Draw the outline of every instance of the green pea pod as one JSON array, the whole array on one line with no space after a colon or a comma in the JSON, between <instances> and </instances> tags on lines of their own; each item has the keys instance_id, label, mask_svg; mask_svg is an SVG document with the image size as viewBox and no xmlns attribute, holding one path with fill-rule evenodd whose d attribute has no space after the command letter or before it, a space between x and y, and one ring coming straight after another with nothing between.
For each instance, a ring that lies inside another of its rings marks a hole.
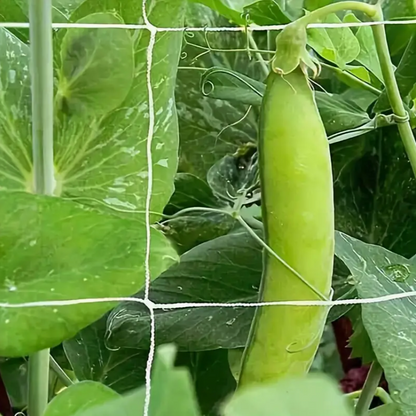
<instances>
[{"instance_id":1,"label":"green pea pod","mask_svg":"<svg viewBox=\"0 0 416 416\"><path fill-rule=\"evenodd\" d=\"M332 173L329 146L322 121L319 114L309 82L299 66L285 76L270 72L262 105L260 127L259 156L262 195L262 215L265 227L265 239L271 249L297 271L315 288L326 296L330 294L334 251L334 217ZM324 306L271 306L257 308L244 358L239 382L240 386L277 380L286 376L298 376L308 372L316 353L325 324L328 308ZM265 253L260 301L317 300L317 295L277 259Z\"/></svg>"}]
</instances>

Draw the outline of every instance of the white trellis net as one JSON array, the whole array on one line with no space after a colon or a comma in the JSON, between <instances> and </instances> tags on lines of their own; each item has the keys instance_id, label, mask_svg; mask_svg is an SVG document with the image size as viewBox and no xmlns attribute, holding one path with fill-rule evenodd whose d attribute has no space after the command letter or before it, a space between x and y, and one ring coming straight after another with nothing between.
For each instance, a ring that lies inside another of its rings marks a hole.
<instances>
[{"instance_id":1,"label":"white trellis net","mask_svg":"<svg viewBox=\"0 0 416 416\"><path fill-rule=\"evenodd\" d=\"M144 298L140 299L133 297L115 297L65 300L61 301L45 301L10 304L0 302L0 308L26 308L56 306L64 306L97 303L116 302L134 302L143 304L148 308L150 315L150 348L146 370L146 394L143 415L149 416L149 409L151 394L151 374L155 351L155 320L154 311L160 309L179 309L205 307L219 307L223 308L248 307L254 308L264 306L325 306L329 307L346 305L371 304L407 298L416 297L416 291L412 291L365 299L353 299L335 300L264 302L243 303L239 302L227 303L179 303L157 304L152 302L149 298L149 292L151 279L150 270L151 225L150 218L150 205L152 196L153 178L152 145L155 123L155 112L151 79L152 74L153 52L158 32L243 32L282 30L287 25L236 27L182 27L178 28L156 27L149 21L146 8L146 0L143 0L142 9L145 24L99 24L53 23L53 28L59 28L122 29L145 30L149 31L150 38L147 50L147 71L146 75L147 83L149 110L149 123L147 139L147 158L148 180L145 215L146 225L145 285ZM309 28L338 28L382 25L403 25L416 24L416 19L411 20L404 20L377 22L325 23L309 24ZM29 28L29 23L9 22L0 22L0 27L11 28Z\"/></svg>"}]
</instances>

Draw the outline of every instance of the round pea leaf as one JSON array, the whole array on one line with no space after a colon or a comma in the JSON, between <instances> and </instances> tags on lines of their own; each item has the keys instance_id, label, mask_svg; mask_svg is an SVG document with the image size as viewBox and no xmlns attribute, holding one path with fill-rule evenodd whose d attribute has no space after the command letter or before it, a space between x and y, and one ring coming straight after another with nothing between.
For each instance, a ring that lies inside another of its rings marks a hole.
<instances>
[{"instance_id":1,"label":"round pea leaf","mask_svg":"<svg viewBox=\"0 0 416 416\"><path fill-rule=\"evenodd\" d=\"M98 319L118 303L107 302L58 306L35 306L10 308L6 305L33 302L130 296L142 289L145 281L144 261L146 254L146 233L144 221L139 217L128 219L92 210L59 198L37 196L24 193L2 193L0 195L0 332L0 356L25 356L42 349L53 347L74 336L80 330ZM177 260L177 255L168 241L159 231L151 229L150 267L151 277L155 278Z\"/></svg>"},{"instance_id":2,"label":"round pea leaf","mask_svg":"<svg viewBox=\"0 0 416 416\"><path fill-rule=\"evenodd\" d=\"M78 114L83 115L87 114L100 115L105 114L118 107L125 99L131 88L134 76L134 46L132 37L128 31L124 29L102 28L98 29L92 28L76 28L68 30L62 42L61 51L61 67L59 73L58 96L60 105L62 110L71 114ZM122 18L110 13L95 13L81 19L76 23L123 24Z\"/></svg>"},{"instance_id":3,"label":"round pea leaf","mask_svg":"<svg viewBox=\"0 0 416 416\"><path fill-rule=\"evenodd\" d=\"M84 381L75 384L69 387L56 396L49 404L45 412L44 416L72 416L79 411L85 410L105 403L112 400L121 397L115 391L99 382L89 381Z\"/></svg>"}]
</instances>

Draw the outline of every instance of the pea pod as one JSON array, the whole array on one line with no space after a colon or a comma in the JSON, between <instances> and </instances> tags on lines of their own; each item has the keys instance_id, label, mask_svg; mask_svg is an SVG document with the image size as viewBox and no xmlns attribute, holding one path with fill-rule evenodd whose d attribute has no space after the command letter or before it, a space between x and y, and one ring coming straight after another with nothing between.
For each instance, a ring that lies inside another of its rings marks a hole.
<instances>
[{"instance_id":1,"label":"pea pod","mask_svg":"<svg viewBox=\"0 0 416 416\"><path fill-rule=\"evenodd\" d=\"M329 146L322 121L320 117L308 79L301 67L297 67L287 74L272 72L269 76L261 110L259 150L259 157L262 193L262 215L265 228L265 239L270 248L309 282L313 287L326 296L330 294L334 251L334 215L332 177ZM323 306L270 306L258 308L251 330L249 341L243 359L242 371L239 382L240 386L277 380L285 376L298 376L308 372L317 350L324 326L328 309ZM265 253L260 301L317 300L316 294L277 259Z\"/></svg>"}]
</instances>

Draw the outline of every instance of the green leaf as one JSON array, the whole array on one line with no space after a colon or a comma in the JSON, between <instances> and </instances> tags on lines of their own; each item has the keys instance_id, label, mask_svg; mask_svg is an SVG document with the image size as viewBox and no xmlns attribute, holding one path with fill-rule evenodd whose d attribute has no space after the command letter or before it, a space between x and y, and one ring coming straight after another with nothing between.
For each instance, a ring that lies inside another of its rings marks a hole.
<instances>
[{"instance_id":1,"label":"green leaf","mask_svg":"<svg viewBox=\"0 0 416 416\"><path fill-rule=\"evenodd\" d=\"M332 287L334 291L333 299L346 298L353 298L357 297L355 287L355 282L350 279L350 272L345 265L338 257L334 256L334 270L332 280ZM338 319L343 316L354 307L350 305L338 305L331 308L328 315L328 321L332 322Z\"/></svg>"},{"instance_id":2,"label":"green leaf","mask_svg":"<svg viewBox=\"0 0 416 416\"><path fill-rule=\"evenodd\" d=\"M55 127L55 160L58 181L57 194L85 199L99 207L128 212L145 210L145 206L148 182L148 168L147 151L149 128L149 113L147 79L147 49L150 35L148 31L138 31L135 40L135 57L134 78L132 86L122 105L105 117L66 117L60 126ZM155 122L152 138L152 168L153 178L151 211L162 212L173 192L173 182L177 169L179 139L174 94L177 69L183 35L178 32L157 35L153 53L152 79ZM149 18L155 26L168 27L183 26L184 8L185 0L171 0L169 4L169 13L166 13L166 1L156 0L149 12ZM91 0L83 4L81 10L101 9L107 11L107 7L114 6L117 12L133 9L133 2L115 1L106 2ZM135 2L135 8L141 9L140 3ZM142 18L140 13L135 22Z\"/></svg>"},{"instance_id":3,"label":"green leaf","mask_svg":"<svg viewBox=\"0 0 416 416\"><path fill-rule=\"evenodd\" d=\"M168 344L159 347L156 353L156 359L152 373L152 393L150 407L150 415L165 416L169 416L173 414L187 416L198 416L200 413L198 408L197 401L192 386L191 378L188 371L183 368L175 368L174 364L176 353L176 347L172 344Z\"/></svg>"},{"instance_id":4,"label":"green leaf","mask_svg":"<svg viewBox=\"0 0 416 416\"><path fill-rule=\"evenodd\" d=\"M27 360L19 357L19 358L0 359L0 369L1 377L4 383L13 408L18 409L22 409L27 405L28 389L28 371Z\"/></svg>"},{"instance_id":5,"label":"green leaf","mask_svg":"<svg viewBox=\"0 0 416 416\"><path fill-rule=\"evenodd\" d=\"M370 72L364 67L362 66L346 65L346 70L358 78L365 82L369 84L371 84L371 76Z\"/></svg>"},{"instance_id":6,"label":"green leaf","mask_svg":"<svg viewBox=\"0 0 416 416\"><path fill-rule=\"evenodd\" d=\"M228 101L234 101L244 104L256 106L260 106L265 90L265 85L263 82L257 81L233 70L219 67L212 67L203 73L201 80L201 88L205 96L215 99L216 98Z\"/></svg>"},{"instance_id":7,"label":"green leaf","mask_svg":"<svg viewBox=\"0 0 416 416\"><path fill-rule=\"evenodd\" d=\"M236 223L235 219L228 214L201 212L196 212L186 215L182 215L176 218L165 221L159 226L165 236L169 238L174 243L178 253L182 254L198 245L229 233L235 227Z\"/></svg>"},{"instance_id":8,"label":"green leaf","mask_svg":"<svg viewBox=\"0 0 416 416\"><path fill-rule=\"evenodd\" d=\"M310 375L302 378L287 378L278 383L250 388L236 393L224 407L224 416L251 416L255 415L270 416L299 416L303 415L314 416L330 415L335 416L353 416L352 408L346 398L342 395L334 381L322 375Z\"/></svg>"},{"instance_id":9,"label":"green leaf","mask_svg":"<svg viewBox=\"0 0 416 416\"><path fill-rule=\"evenodd\" d=\"M184 213L175 218L164 221L159 226L163 233L174 243L178 253L182 254L200 244L226 234L236 225L236 221L229 215L224 213L206 212L191 211L191 212ZM220 208L224 206L223 202L216 198L208 184L192 174L182 173L178 173L175 179L175 191L168 205L165 209L165 213L170 214L178 213L178 211L189 208L200 207Z\"/></svg>"},{"instance_id":10,"label":"green leaf","mask_svg":"<svg viewBox=\"0 0 416 416\"><path fill-rule=\"evenodd\" d=\"M346 64L356 59L360 52L360 45L350 28L346 27L344 28L335 28L328 29L316 28L308 29L308 44L320 55L324 58L336 64L339 68L344 69L346 68ZM341 20L334 14L330 14L321 22L328 23L341 23Z\"/></svg>"},{"instance_id":11,"label":"green leaf","mask_svg":"<svg viewBox=\"0 0 416 416\"><path fill-rule=\"evenodd\" d=\"M360 46L360 50L359 54L356 58L357 61L363 65L377 77L379 81L383 82L383 77L377 52L371 27L367 26L360 26L355 35L358 41ZM358 23L362 22L352 13L350 13L344 17L343 21L346 22Z\"/></svg>"},{"instance_id":12,"label":"green leaf","mask_svg":"<svg viewBox=\"0 0 416 416\"><path fill-rule=\"evenodd\" d=\"M363 364L371 364L376 358L372 346L371 341L366 330L362 321L361 305L357 305L348 312L348 316L352 323L353 329L353 333L349 340L348 346L352 349L351 358L361 358Z\"/></svg>"},{"instance_id":13,"label":"green leaf","mask_svg":"<svg viewBox=\"0 0 416 416\"><path fill-rule=\"evenodd\" d=\"M323 121L327 134L330 135L361 126L370 122L370 118L367 113L361 109L358 105L338 94L330 94L317 91L315 95L319 111Z\"/></svg>"},{"instance_id":14,"label":"green leaf","mask_svg":"<svg viewBox=\"0 0 416 416\"><path fill-rule=\"evenodd\" d=\"M383 16L385 21L394 20L413 19L416 14L416 6L414 0L403 0L399 1L393 0L383 0L381 4L383 11ZM405 47L409 40L415 32L415 25L412 24L408 25L386 25L386 31L390 52L393 56L397 54Z\"/></svg>"},{"instance_id":15,"label":"green leaf","mask_svg":"<svg viewBox=\"0 0 416 416\"><path fill-rule=\"evenodd\" d=\"M231 373L228 362L228 350L224 349L200 352L180 353L176 361L176 366L182 366L186 365L192 376L195 390L200 408L203 415L215 416L219 415L218 410L226 398L235 391L236 386L236 382Z\"/></svg>"},{"instance_id":16,"label":"green leaf","mask_svg":"<svg viewBox=\"0 0 416 416\"><path fill-rule=\"evenodd\" d=\"M86 115L97 116L105 115L121 105L131 88L134 76L134 50L133 39L129 31L121 29L98 29L75 28L68 31L63 39L61 46L61 67L59 71L58 94L59 104L65 113L86 117ZM106 24L123 24L123 20L116 15L108 13L96 13L79 20L79 24L91 23Z\"/></svg>"},{"instance_id":17,"label":"green leaf","mask_svg":"<svg viewBox=\"0 0 416 416\"><path fill-rule=\"evenodd\" d=\"M416 312L415 304L412 298L404 298L392 301L361 305L363 322L378 360L383 367L393 401L397 403L405 415L413 415L416 409L415 393L416 389L416 366L414 360L414 346L416 339L414 328L414 316ZM338 234L337 239L337 254L346 264L354 277L359 282L357 289L360 299L369 298L407 292L416 290L416 262L408 259L379 246L367 244L344 234Z\"/></svg>"},{"instance_id":18,"label":"green leaf","mask_svg":"<svg viewBox=\"0 0 416 416\"><path fill-rule=\"evenodd\" d=\"M262 98L266 87L264 83L254 80L235 71L215 67L206 71L200 80L207 96L219 99L232 101L236 100L243 103L257 106L261 105ZM316 91L315 96L320 113L328 135L334 134L344 130L349 130L366 124L371 121L367 113L351 100L339 94L332 94Z\"/></svg>"},{"instance_id":19,"label":"green leaf","mask_svg":"<svg viewBox=\"0 0 416 416\"><path fill-rule=\"evenodd\" d=\"M304 6L308 11L312 11L320 8L332 3L334 1L332 0L305 0L305 2Z\"/></svg>"},{"instance_id":20,"label":"green leaf","mask_svg":"<svg viewBox=\"0 0 416 416\"><path fill-rule=\"evenodd\" d=\"M395 76L397 81L401 97L405 100L411 92L416 82L416 34L411 39L406 48L395 72ZM382 112L390 109L390 105L386 91L383 91L374 108L374 112Z\"/></svg>"},{"instance_id":21,"label":"green leaf","mask_svg":"<svg viewBox=\"0 0 416 416\"><path fill-rule=\"evenodd\" d=\"M244 193L250 191L250 195L246 195L246 199L255 200L259 200L259 176L258 161L256 147L250 147L240 150L239 154L231 156L224 157L211 167L207 174L207 181L213 192L216 197L232 206L237 198L242 197Z\"/></svg>"},{"instance_id":22,"label":"green leaf","mask_svg":"<svg viewBox=\"0 0 416 416\"><path fill-rule=\"evenodd\" d=\"M211 189L206 182L194 175L186 173L178 173L175 178L175 191L165 209L165 214L171 215L183 209L194 207L208 207L217 208L221 206L220 201L216 198L215 198Z\"/></svg>"},{"instance_id":23,"label":"green leaf","mask_svg":"<svg viewBox=\"0 0 416 416\"><path fill-rule=\"evenodd\" d=\"M145 398L145 392L144 388L141 388L125 395L107 402L75 413L74 416L113 416L116 414L126 416L144 416L144 411L143 413ZM153 416L150 412L148 416Z\"/></svg>"},{"instance_id":24,"label":"green leaf","mask_svg":"<svg viewBox=\"0 0 416 416\"><path fill-rule=\"evenodd\" d=\"M262 269L262 251L257 242L245 232L235 232L200 245L181 256L181 262L168 270L152 283L150 293L152 301L158 303L195 302L256 302ZM156 339L159 344L174 341L180 351L201 351L220 348L237 348L245 345L254 312L254 308L240 308L199 307L197 308L155 310L156 328ZM110 315L108 322L108 347L113 348L123 347L130 348L149 348L149 315L147 309L137 303L121 303Z\"/></svg>"},{"instance_id":25,"label":"green leaf","mask_svg":"<svg viewBox=\"0 0 416 416\"><path fill-rule=\"evenodd\" d=\"M174 345L165 345L158 348L156 352L156 359L153 368L151 380L151 398L150 403L149 416L169 416L173 415L190 416L200 416L190 377L188 370L174 367L175 349ZM82 411L76 413L76 416L114 416L116 413L124 416L143 416L144 403L145 399L145 392L144 387L113 401Z\"/></svg>"},{"instance_id":26,"label":"green leaf","mask_svg":"<svg viewBox=\"0 0 416 416\"><path fill-rule=\"evenodd\" d=\"M363 110L366 111L373 102L376 101L377 97L374 93L362 89L354 88L349 88L340 95L349 102L353 102Z\"/></svg>"},{"instance_id":27,"label":"green leaf","mask_svg":"<svg viewBox=\"0 0 416 416\"><path fill-rule=\"evenodd\" d=\"M155 303L208 302L256 302L262 273L262 249L248 233L236 231L229 234L199 245L181 256L181 260L177 265L173 266L151 284L150 297ZM155 312L156 326L156 338L159 343L170 342L173 338L181 351L202 351L220 348L232 349L245 346L254 312L253 308L221 308L221 307L177 309L170 310L166 308ZM149 348L149 315L147 309L141 305L133 303L122 303L111 312L108 322L108 346L113 349L122 348ZM328 323L346 313L349 308L342 308L328 318ZM335 299L347 292L340 290ZM345 282L349 290L355 287ZM347 270L345 281L349 275Z\"/></svg>"},{"instance_id":28,"label":"green leaf","mask_svg":"<svg viewBox=\"0 0 416 416\"><path fill-rule=\"evenodd\" d=\"M285 24L290 22L294 19L290 14L285 8L286 4L286 0L261 0L254 3L250 4L244 8L243 13L247 18L250 23L254 23L258 25L266 25Z\"/></svg>"},{"instance_id":29,"label":"green leaf","mask_svg":"<svg viewBox=\"0 0 416 416\"><path fill-rule=\"evenodd\" d=\"M16 37L5 29L0 28L0 145L0 190L30 190L32 186L32 159L31 136L31 103L30 82L28 62L29 48Z\"/></svg>"},{"instance_id":30,"label":"green leaf","mask_svg":"<svg viewBox=\"0 0 416 416\"><path fill-rule=\"evenodd\" d=\"M229 20L241 25L245 24L245 20L242 16L242 12L228 6L228 0L190 0L191 2L203 4L224 17ZM247 3L252 2L249 0Z\"/></svg>"},{"instance_id":31,"label":"green leaf","mask_svg":"<svg viewBox=\"0 0 416 416\"><path fill-rule=\"evenodd\" d=\"M43 416L72 416L94 407L102 405L111 401L119 397L119 395L113 390L100 383L91 381L82 381L84 382L79 382L65 389L50 402Z\"/></svg>"},{"instance_id":32,"label":"green leaf","mask_svg":"<svg viewBox=\"0 0 416 416\"><path fill-rule=\"evenodd\" d=\"M104 118L78 117L63 120L60 125L55 126L55 164L57 172L57 183L56 194L87 199L102 209L106 207L127 211L144 210L147 189L147 156L148 114L146 70L146 48L150 38L146 31L142 31L136 42L135 67L135 79L123 106ZM1 72L0 92L7 87L6 95L0 94L4 101L0 103L2 116L0 120L0 138L5 143L0 152L0 189L17 190L30 190L32 186L30 128L30 89L28 75L28 47L4 30L0 28L0 60L2 68L11 68ZM175 79L182 38L180 33L170 33L157 38L154 50L154 63L165 59L169 50L167 65L155 65L152 71L152 85L164 84L164 88L154 89L155 127L152 143L153 167L153 184L152 211L162 212L173 191L173 179L177 169L178 130L174 97ZM150 12L150 17L157 26L183 26L184 0L176 0L170 3L171 15L167 17L163 1L158 1ZM79 9L91 11L102 9L106 11L106 3L87 0ZM112 0L107 6L115 5L118 12L124 4ZM13 85L9 83L9 76L16 81ZM98 33L97 29L90 29L91 33ZM114 56L106 53L108 57ZM110 30L115 33L120 31Z\"/></svg>"},{"instance_id":33,"label":"green leaf","mask_svg":"<svg viewBox=\"0 0 416 416\"><path fill-rule=\"evenodd\" d=\"M86 0L52 0L52 18L54 23L60 23L67 22L72 12L78 7ZM21 9L28 18L29 11L29 0L6 0L6 4L11 1L16 3ZM21 21L26 21L25 19Z\"/></svg>"},{"instance_id":34,"label":"green leaf","mask_svg":"<svg viewBox=\"0 0 416 416\"><path fill-rule=\"evenodd\" d=\"M403 416L403 414L395 403L391 403L383 405L370 410L368 414L368 416Z\"/></svg>"},{"instance_id":35,"label":"green leaf","mask_svg":"<svg viewBox=\"0 0 416 416\"><path fill-rule=\"evenodd\" d=\"M123 348L115 350L110 350L106 347L105 342L107 315L83 329L74 337L63 342L65 353L78 380L90 380L99 382L107 386L121 394L142 386L144 382L145 372L149 351Z\"/></svg>"},{"instance_id":36,"label":"green leaf","mask_svg":"<svg viewBox=\"0 0 416 416\"><path fill-rule=\"evenodd\" d=\"M72 13L86 1L87 0L52 0L53 9L53 13L56 13L57 17L59 15L65 17L65 19L69 19ZM56 21L55 18L54 21Z\"/></svg>"},{"instance_id":37,"label":"green leaf","mask_svg":"<svg viewBox=\"0 0 416 416\"><path fill-rule=\"evenodd\" d=\"M3 0L0 4L0 22L27 22L28 20L26 10L23 10L21 6L19 1L13 0ZM25 42L27 42L29 35L29 30L24 28L20 28L16 29L8 29L20 39Z\"/></svg>"},{"instance_id":38,"label":"green leaf","mask_svg":"<svg viewBox=\"0 0 416 416\"><path fill-rule=\"evenodd\" d=\"M89 210L71 202L64 201L58 198L42 197L21 193L0 193L0 214L2 234L0 240L0 297L4 303L15 303L109 297L130 296L142 288L145 280L144 266L146 239L145 225L140 219L125 219ZM81 329L99 318L114 305L114 301L84 305L13 308L0 308L0 333L7 333L7 337L0 337L0 356L24 356L41 349L52 347L73 336ZM151 238L151 274L154 279L178 259L176 254L163 235L152 229Z\"/></svg>"},{"instance_id":39,"label":"green leaf","mask_svg":"<svg viewBox=\"0 0 416 416\"><path fill-rule=\"evenodd\" d=\"M416 211L410 208L416 204L416 195L414 189L414 177L411 168L396 127L387 127L355 139L340 143L331 146L331 153L334 172L336 229L367 242L381 245L404 256L410 256L416 253L416 241L414 237L416 230Z\"/></svg>"},{"instance_id":40,"label":"green leaf","mask_svg":"<svg viewBox=\"0 0 416 416\"><path fill-rule=\"evenodd\" d=\"M246 48L247 42L245 34L239 33L210 33L207 37L202 33L195 33L193 37L185 36L184 53L178 74L176 93L180 132L180 156L179 171L191 173L206 181L206 173L214 163L226 155L235 152L238 148L247 144L256 142L257 132L257 113L252 109L247 115L248 105L233 103L207 98L201 92L200 79L203 71L197 68L207 69L213 66L219 66L229 69L234 69L256 77L263 77L256 60L250 59L247 53L207 53L207 40L211 47L217 49ZM211 27L226 26L228 23L205 6L191 3L187 13L186 26L205 26Z\"/></svg>"},{"instance_id":41,"label":"green leaf","mask_svg":"<svg viewBox=\"0 0 416 416\"><path fill-rule=\"evenodd\" d=\"M328 319L321 338L319 347L311 367L310 372L317 373L324 373L336 380L340 380L343 378L344 374L340 357L337 346L334 330L331 324L328 324L329 319Z\"/></svg>"},{"instance_id":42,"label":"green leaf","mask_svg":"<svg viewBox=\"0 0 416 416\"><path fill-rule=\"evenodd\" d=\"M7 22L20 22L24 23L28 22L29 7L28 6L28 0L2 0L0 7L0 21ZM67 23L72 12L86 0L52 0L52 21L55 23ZM25 28L10 29L10 31L15 34L18 38L27 43L29 36L29 30Z\"/></svg>"},{"instance_id":43,"label":"green leaf","mask_svg":"<svg viewBox=\"0 0 416 416\"><path fill-rule=\"evenodd\" d=\"M78 8L68 7L71 13L70 18L71 22L75 22L93 13L112 13L116 12L123 20L127 24L135 24L142 19L142 3L128 0L76 0L81 3ZM148 14L152 15L152 10L148 9ZM71 2L71 6L74 3L69 0L63 0L66 2ZM171 16L173 19L173 14Z\"/></svg>"}]
</instances>

